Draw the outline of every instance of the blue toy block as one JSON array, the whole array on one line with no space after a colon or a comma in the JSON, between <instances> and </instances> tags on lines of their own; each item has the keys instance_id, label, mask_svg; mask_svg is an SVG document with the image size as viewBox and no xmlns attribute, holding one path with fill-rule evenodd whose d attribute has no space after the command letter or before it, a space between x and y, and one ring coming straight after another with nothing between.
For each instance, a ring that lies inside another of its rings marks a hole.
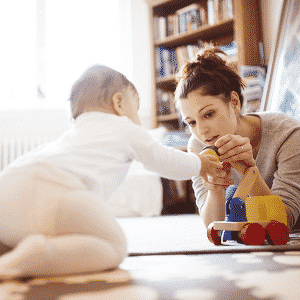
<instances>
[{"instance_id":1,"label":"blue toy block","mask_svg":"<svg viewBox=\"0 0 300 300\"><path fill-rule=\"evenodd\" d=\"M247 221L246 214L246 206L244 201L240 198L233 198L227 203L226 204L227 212L229 212L228 215L228 221L231 222L243 222Z\"/></svg>"},{"instance_id":2,"label":"blue toy block","mask_svg":"<svg viewBox=\"0 0 300 300\"><path fill-rule=\"evenodd\" d=\"M225 198L226 202L225 207L225 221L229 222L228 216L229 218L229 209L227 209L227 202L229 202L232 198L238 186L236 185L230 185L225 191ZM227 231L223 230L221 232L221 237L222 241L226 241L233 240L231 231Z\"/></svg>"},{"instance_id":3,"label":"blue toy block","mask_svg":"<svg viewBox=\"0 0 300 300\"><path fill-rule=\"evenodd\" d=\"M247 221L246 214L246 209L245 204L243 200L239 198L232 198L237 188L237 185L231 185L226 189L225 196L226 201L225 206L225 221L228 222L242 222ZM233 239L231 231L227 231L223 230L221 232L221 237L223 241L228 241Z\"/></svg>"}]
</instances>

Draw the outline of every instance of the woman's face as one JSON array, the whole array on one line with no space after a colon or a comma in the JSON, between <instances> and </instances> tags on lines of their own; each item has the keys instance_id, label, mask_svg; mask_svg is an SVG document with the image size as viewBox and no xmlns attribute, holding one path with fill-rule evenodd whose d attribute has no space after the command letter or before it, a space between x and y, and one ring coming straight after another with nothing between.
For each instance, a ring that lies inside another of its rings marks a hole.
<instances>
[{"instance_id":1,"label":"woman's face","mask_svg":"<svg viewBox=\"0 0 300 300\"><path fill-rule=\"evenodd\" d=\"M198 90L193 92L189 93L187 99L181 100L179 106L182 116L184 122L189 126L190 130L194 136L208 146L213 146L219 138L228 134L236 134L238 127L237 118L239 111L239 101L237 93L231 93L231 100L229 103L225 103L217 96L203 96Z\"/></svg>"}]
</instances>

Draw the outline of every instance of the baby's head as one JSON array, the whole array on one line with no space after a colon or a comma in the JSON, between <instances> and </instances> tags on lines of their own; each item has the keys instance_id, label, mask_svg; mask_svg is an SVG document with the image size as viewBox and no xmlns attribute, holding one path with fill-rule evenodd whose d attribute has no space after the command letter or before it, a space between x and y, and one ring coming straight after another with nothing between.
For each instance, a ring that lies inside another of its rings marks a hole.
<instances>
[{"instance_id":1,"label":"baby's head","mask_svg":"<svg viewBox=\"0 0 300 300\"><path fill-rule=\"evenodd\" d=\"M70 101L72 117L76 120L78 116L86 112L96 111L113 114L120 116L126 116L137 124L141 124L138 116L139 100L137 91L134 85L121 73L104 65L94 65L87 69L73 85L71 91L69 100Z\"/></svg>"}]
</instances>

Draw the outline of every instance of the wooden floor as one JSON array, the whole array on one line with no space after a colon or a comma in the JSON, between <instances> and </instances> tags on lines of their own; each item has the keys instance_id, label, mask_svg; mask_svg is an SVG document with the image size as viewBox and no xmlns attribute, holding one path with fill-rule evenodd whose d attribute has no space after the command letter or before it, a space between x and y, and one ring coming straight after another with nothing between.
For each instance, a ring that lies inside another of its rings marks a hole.
<instances>
[{"instance_id":1,"label":"wooden floor","mask_svg":"<svg viewBox=\"0 0 300 300\"><path fill-rule=\"evenodd\" d=\"M209 244L202 238L206 231L198 230L199 219L193 215L181 217L167 217L152 219L126 219L120 220L128 239L131 256L126 258L118 269L100 273L90 274L83 274L61 277L37 278L9 281L5 281L0 284L0 299L77 300L113 299L117 300L178 299L176 300L218 299L299 299L298 290L300 283L300 243L298 234L292 236L288 246L262 246L251 248L244 246L224 246L220 247ZM224 248L234 250L225 252Z\"/></svg>"}]
</instances>

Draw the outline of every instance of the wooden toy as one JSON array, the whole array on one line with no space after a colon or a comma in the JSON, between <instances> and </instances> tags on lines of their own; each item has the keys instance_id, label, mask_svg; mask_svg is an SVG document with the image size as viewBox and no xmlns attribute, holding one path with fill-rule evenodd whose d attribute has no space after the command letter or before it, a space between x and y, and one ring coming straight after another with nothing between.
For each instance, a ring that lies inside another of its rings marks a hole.
<instances>
[{"instance_id":1,"label":"wooden toy","mask_svg":"<svg viewBox=\"0 0 300 300\"><path fill-rule=\"evenodd\" d=\"M220 245L224 242L232 240L248 245L262 245L266 239L270 245L284 245L288 242L289 236L289 231L287 225L287 217L285 207L280 196L274 195L249 197L248 195L255 181L258 174L258 167L251 167L246 170L239 186L231 186L227 188L225 198L225 221L215 221L210 224L207 229L207 235L209 240L216 245Z\"/></svg>"}]
</instances>

